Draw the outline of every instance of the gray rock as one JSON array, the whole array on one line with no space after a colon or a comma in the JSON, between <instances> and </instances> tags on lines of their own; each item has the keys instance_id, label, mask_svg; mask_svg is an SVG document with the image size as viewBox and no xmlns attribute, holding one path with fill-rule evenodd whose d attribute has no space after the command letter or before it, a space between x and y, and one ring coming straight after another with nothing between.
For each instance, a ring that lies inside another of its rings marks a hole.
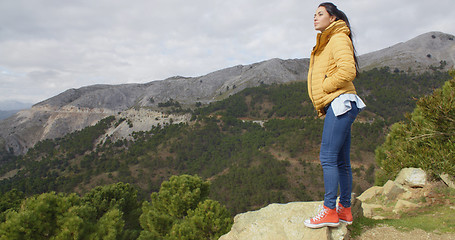
<instances>
[{"instance_id":1,"label":"gray rock","mask_svg":"<svg viewBox=\"0 0 455 240\"><path fill-rule=\"evenodd\" d=\"M383 187L379 186L374 186L366 190L358 197L356 198L363 202L367 201L383 193Z\"/></svg>"},{"instance_id":2,"label":"gray rock","mask_svg":"<svg viewBox=\"0 0 455 240\"><path fill-rule=\"evenodd\" d=\"M405 168L401 170L399 174L395 180L395 182L404 186L413 187L424 187L427 181L427 177L426 172L419 168Z\"/></svg>"},{"instance_id":3,"label":"gray rock","mask_svg":"<svg viewBox=\"0 0 455 240\"><path fill-rule=\"evenodd\" d=\"M448 174L441 174L440 176L443 181L451 188L455 189L455 181L453 177L452 177Z\"/></svg>"},{"instance_id":4,"label":"gray rock","mask_svg":"<svg viewBox=\"0 0 455 240\"><path fill-rule=\"evenodd\" d=\"M395 205L394 209L393 210L394 213L399 213L404 210L418 208L419 206L419 205L405 200L399 199Z\"/></svg>"},{"instance_id":5,"label":"gray rock","mask_svg":"<svg viewBox=\"0 0 455 240\"><path fill-rule=\"evenodd\" d=\"M398 196L406 191L403 187L396 183L396 182L390 180L384 185L383 190L383 195L389 200L395 200Z\"/></svg>"},{"instance_id":6,"label":"gray rock","mask_svg":"<svg viewBox=\"0 0 455 240\"><path fill-rule=\"evenodd\" d=\"M373 218L375 215L374 210L377 209L383 209L383 206L379 204L370 204L362 202L362 207L364 216L368 218Z\"/></svg>"}]
</instances>

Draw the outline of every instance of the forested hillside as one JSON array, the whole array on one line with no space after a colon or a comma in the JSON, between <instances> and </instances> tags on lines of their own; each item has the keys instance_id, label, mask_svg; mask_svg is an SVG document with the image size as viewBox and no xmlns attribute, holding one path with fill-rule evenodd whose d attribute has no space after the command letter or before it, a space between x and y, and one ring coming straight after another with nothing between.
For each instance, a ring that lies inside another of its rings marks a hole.
<instances>
[{"instance_id":1,"label":"forested hillside","mask_svg":"<svg viewBox=\"0 0 455 240\"><path fill-rule=\"evenodd\" d=\"M139 200L149 200L150 194L159 190L161 183L174 175L195 174L211 181L210 198L220 202L233 214L261 207L272 202L318 200L322 198L323 188L321 169L318 160L319 145L323 121L317 118L307 95L306 81L282 85L265 85L247 89L224 100L193 109L182 109L177 101L170 106L163 103L164 111L184 111L194 113L191 122L154 127L148 131L134 133L131 140L112 141L108 139L98 143L106 134L106 129L128 120L111 116L101 121L96 125L68 135L60 139L46 140L38 143L24 155L16 157L3 151L0 170L0 192L4 194L14 189L28 196L51 191L84 194L96 187L119 182L129 183L137 189ZM374 158L374 150L384 142L389 126L398 121L405 120L405 114L413 111L417 99L432 92L450 78L447 73L433 71L420 75L390 70L385 68L363 72L355 81L358 93L366 102L367 108L353 125L352 156L354 179L354 191L360 193L373 184L376 165Z\"/></svg>"},{"instance_id":2,"label":"forested hillside","mask_svg":"<svg viewBox=\"0 0 455 240\"><path fill-rule=\"evenodd\" d=\"M109 240L122 239L126 240L135 239L164 239L168 240L197 239L217 239L231 228L232 219L227 209L216 201L208 199L210 183L197 176L182 175L171 177L169 181L164 181L159 191L151 194L151 201L137 201L137 190L129 184L119 183L94 188L82 196L74 194L49 192L29 197L23 201L23 194L15 190L10 191L0 197L0 239L4 240L17 239L32 239L36 240L45 239L102 239Z\"/></svg>"}]
</instances>

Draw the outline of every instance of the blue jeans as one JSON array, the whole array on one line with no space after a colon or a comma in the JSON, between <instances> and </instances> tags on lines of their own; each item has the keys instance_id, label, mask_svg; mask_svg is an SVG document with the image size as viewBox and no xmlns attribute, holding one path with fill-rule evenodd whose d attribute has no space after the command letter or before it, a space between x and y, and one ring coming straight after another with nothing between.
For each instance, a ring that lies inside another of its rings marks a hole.
<instances>
[{"instance_id":1,"label":"blue jeans","mask_svg":"<svg viewBox=\"0 0 455 240\"><path fill-rule=\"evenodd\" d=\"M335 116L331 106L327 109L324 123L320 153L320 159L323 170L324 186L325 186L324 205L329 208L334 209L336 206L336 202L338 190L338 185L340 188L340 203L345 207L351 207L352 177L352 171L350 161L351 129L352 124L360 111L355 102L351 102L352 109L340 116Z\"/></svg>"}]
</instances>

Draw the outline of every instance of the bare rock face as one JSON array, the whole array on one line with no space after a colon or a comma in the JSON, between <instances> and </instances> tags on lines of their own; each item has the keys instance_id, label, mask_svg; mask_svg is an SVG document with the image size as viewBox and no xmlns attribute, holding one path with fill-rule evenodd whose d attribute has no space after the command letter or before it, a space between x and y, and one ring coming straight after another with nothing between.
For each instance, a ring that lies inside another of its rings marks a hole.
<instances>
[{"instance_id":1,"label":"bare rock face","mask_svg":"<svg viewBox=\"0 0 455 240\"><path fill-rule=\"evenodd\" d=\"M30 109L21 111L15 115L5 120L0 122L0 135L4 140L4 147L10 151L18 154L25 153L31 147L39 141L46 139L52 139L62 137L66 134L95 124L100 120L108 116L115 115L114 111L107 109L99 109L79 108L68 106L60 108L48 106L40 106Z\"/></svg>"},{"instance_id":2,"label":"bare rock face","mask_svg":"<svg viewBox=\"0 0 455 240\"><path fill-rule=\"evenodd\" d=\"M132 132L149 131L153 126L184 123L189 121L192 115L188 114L166 114L152 110L144 109L134 110L136 109L129 109L118 114L118 118L128 119L128 121L124 121L118 125L107 130L106 134L113 142L124 139L132 140ZM104 138L98 140L101 142L105 140Z\"/></svg>"},{"instance_id":3,"label":"bare rock face","mask_svg":"<svg viewBox=\"0 0 455 240\"><path fill-rule=\"evenodd\" d=\"M88 108L83 108L68 106L59 108L47 106L36 106L34 108L20 112L6 121L0 122L0 133L6 134L6 141L0 142L0 144L7 144L8 148L15 152L24 153L37 142L46 139L52 139L62 137L68 133L96 124L100 120L109 116L116 116L117 119L123 118L128 120L111 129L107 130L106 136L110 137L113 141L130 138L133 132L144 131L150 130L153 126L169 124L175 123L176 124L189 121L191 117L189 114L173 115L175 114L166 114L148 109L131 109L120 112L108 109ZM10 133L5 132L3 126L10 124L14 126ZM100 143L106 139L99 139Z\"/></svg>"},{"instance_id":4,"label":"bare rock face","mask_svg":"<svg viewBox=\"0 0 455 240\"><path fill-rule=\"evenodd\" d=\"M265 61L248 65L240 65L216 71L200 77L185 77L177 76L159 81L154 81L143 84L101 85L96 85L68 90L56 96L37 104L36 106L44 106L48 105L56 107L70 106L88 108L101 108L122 111L134 107L145 107L156 106L171 99L184 104L193 104L197 102L206 103L211 102L236 93L248 87L254 87L262 84L283 83L295 81L302 81L306 80L309 62L309 59L291 59L287 60L275 59Z\"/></svg>"},{"instance_id":5,"label":"bare rock face","mask_svg":"<svg viewBox=\"0 0 455 240\"><path fill-rule=\"evenodd\" d=\"M374 186L364 191L357 199L363 202L369 199L375 198L383 193L383 187L378 186Z\"/></svg>"},{"instance_id":6,"label":"bare rock face","mask_svg":"<svg viewBox=\"0 0 455 240\"><path fill-rule=\"evenodd\" d=\"M409 69L413 72L424 72L430 70L429 66L437 68L441 70L447 70L454 67L455 63L455 38L453 35L440 32L429 32L416 37L406 42L397 44L388 48L366 54L359 57L360 68L363 70L369 70L375 68L380 68L388 65L392 70L396 69L407 72Z\"/></svg>"},{"instance_id":7,"label":"bare rock face","mask_svg":"<svg viewBox=\"0 0 455 240\"><path fill-rule=\"evenodd\" d=\"M133 107L139 96L142 96L145 92L148 84L122 84L120 85L95 85L84 87L77 89L70 89L64 92L37 104L33 107L46 107L46 106L59 108L66 107L97 109L107 109L115 111L120 111Z\"/></svg>"},{"instance_id":8,"label":"bare rock face","mask_svg":"<svg viewBox=\"0 0 455 240\"><path fill-rule=\"evenodd\" d=\"M317 213L318 207L324 202L293 202L285 204L271 204L261 209L236 215L230 232L220 237L219 240L297 240L315 239L320 240L345 239L349 239L349 233L345 223L336 228L330 228L326 227L318 229L310 229L304 226L304 220L312 217ZM375 186L365 191L361 196L352 198L352 212L355 219L361 216L377 219L393 218L405 211L411 210L421 206L415 201L428 194L432 187L426 179L426 174L422 174L422 169L407 168L400 171L401 178L394 181L390 181L382 187ZM413 179L418 182L425 182L424 186L418 186L408 181L402 181L399 179Z\"/></svg>"},{"instance_id":9,"label":"bare rock face","mask_svg":"<svg viewBox=\"0 0 455 240\"><path fill-rule=\"evenodd\" d=\"M246 88L258 86L262 84L284 83L298 81L306 81L309 63L309 59L291 59L287 60L275 59L265 61L248 65L240 65L213 72L203 76L193 78L189 78L177 76L161 81L156 81L152 82L148 85L144 95L140 98L139 102L141 106L154 106L161 102L165 102L172 98L172 99L184 104L193 104L197 102L208 103L223 99L240 91Z\"/></svg>"}]
</instances>

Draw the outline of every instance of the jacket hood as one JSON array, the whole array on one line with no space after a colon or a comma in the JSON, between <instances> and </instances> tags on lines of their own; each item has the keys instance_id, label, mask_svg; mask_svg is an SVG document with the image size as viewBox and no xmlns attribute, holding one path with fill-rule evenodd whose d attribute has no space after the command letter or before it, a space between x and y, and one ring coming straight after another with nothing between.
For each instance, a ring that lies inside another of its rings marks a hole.
<instances>
[{"instance_id":1,"label":"jacket hood","mask_svg":"<svg viewBox=\"0 0 455 240\"><path fill-rule=\"evenodd\" d=\"M334 35L334 34L343 33L349 36L350 32L349 28L343 20L337 20L329 25L326 29L317 35L317 43L315 47L313 48L313 52L320 48L321 46L325 46L330 39L330 37Z\"/></svg>"},{"instance_id":2,"label":"jacket hood","mask_svg":"<svg viewBox=\"0 0 455 240\"><path fill-rule=\"evenodd\" d=\"M330 35L338 33L344 33L349 36L350 32L350 30L349 28L343 20L337 20L329 25L321 34L326 35Z\"/></svg>"}]
</instances>

